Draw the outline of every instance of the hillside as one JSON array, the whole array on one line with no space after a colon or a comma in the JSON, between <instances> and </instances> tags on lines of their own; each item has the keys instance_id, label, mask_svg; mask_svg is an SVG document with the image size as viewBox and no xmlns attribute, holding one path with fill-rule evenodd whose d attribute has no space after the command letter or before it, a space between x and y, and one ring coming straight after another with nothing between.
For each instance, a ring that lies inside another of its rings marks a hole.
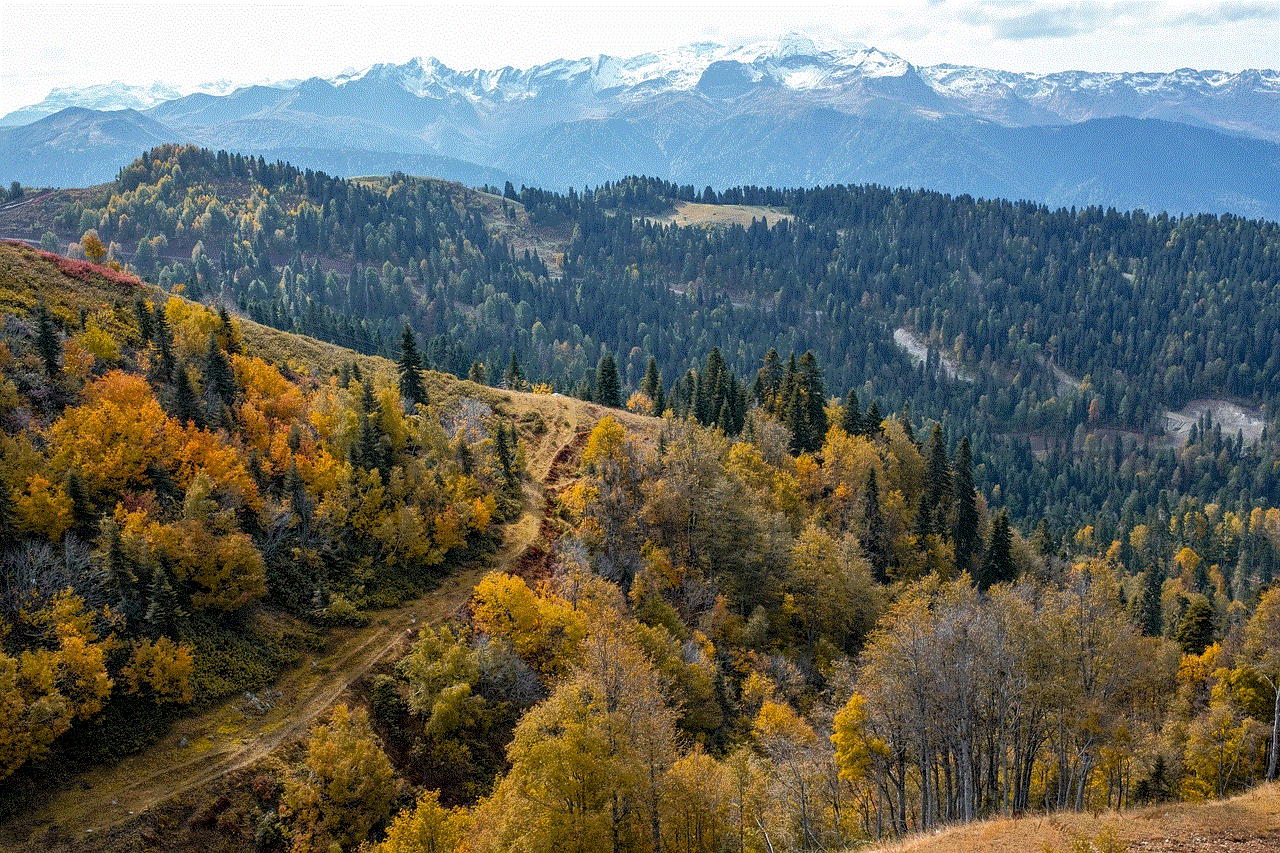
<instances>
[{"instance_id":1,"label":"hillside","mask_svg":"<svg viewBox=\"0 0 1280 853\"><path fill-rule=\"evenodd\" d=\"M1280 509L1198 506L1185 498L1163 530L1136 524L1109 544L1088 528L1055 542L1044 526L1025 538L977 485L971 440L945 421L919 432L907 413L881 415L876 399L829 401L815 354L767 355L751 387L716 350L669 390L652 363L623 411L619 365L602 355L589 402L552 393L509 391L416 368L418 343L407 328L394 363L260 325L161 291L111 267L0 243L4 420L0 552L6 579L0 677L7 679L2 840L32 850L350 851L511 850L745 851L833 849L1021 810L1071 811L1062 840L1090 814L1156 800L1219 798L1249 788L1267 772L1280 632L1280 593L1264 575L1280 553ZM1229 829L1267 844L1271 817L1249 807ZM1213 816L1180 809L1152 817L1179 832ZM353 199L394 197L398 185L372 178ZM545 229L556 208L530 196L523 212ZM987 462L991 496L1013 493L1006 472ZM686 230L715 240L742 228L704 222ZM511 200L488 195L490 211L520 223ZM450 203L449 208L478 241L487 233ZM504 381L527 381L514 359Z\"/></svg>"},{"instance_id":2,"label":"hillside","mask_svg":"<svg viewBox=\"0 0 1280 853\"><path fill-rule=\"evenodd\" d=\"M1280 470L1274 465L1280 340L1267 330L1277 327L1275 223L1231 217L1124 214L1096 207L1073 210L876 187L835 186L814 190L741 187L720 192L637 177L566 195L527 188L488 193L405 175L346 181L312 170L228 154L173 147L156 149L98 189L49 193L0 210L0 233L74 252L92 228L116 256L166 288L222 299L258 322L389 356L406 322L419 332L427 365L459 377L478 371L495 381L516 361L527 376L576 396L590 396L600 358L608 354L618 366L624 400L638 388L652 359L664 387L691 391L690 378L715 346L734 373L750 382L767 352L814 351L833 394L852 388L887 412L910 406L914 418L946 419L973 441L981 487L991 495L997 469L1005 479L1001 499L1027 530L1044 518L1060 539L1090 524L1107 540L1134 519L1145 518L1187 497L1203 504L1272 506L1280 500Z\"/></svg>"},{"instance_id":3,"label":"hillside","mask_svg":"<svg viewBox=\"0 0 1280 853\"><path fill-rule=\"evenodd\" d=\"M1204 803L1172 803L1124 811L1090 814L1070 813L986 821L967 826L944 829L925 837L911 837L898 843L859 849L872 853L993 853L1012 850L1062 851L1095 850L1101 853L1124 850L1158 853L1205 853L1222 850L1231 853L1262 853L1280 848L1280 787L1265 784L1227 800Z\"/></svg>"}]
</instances>

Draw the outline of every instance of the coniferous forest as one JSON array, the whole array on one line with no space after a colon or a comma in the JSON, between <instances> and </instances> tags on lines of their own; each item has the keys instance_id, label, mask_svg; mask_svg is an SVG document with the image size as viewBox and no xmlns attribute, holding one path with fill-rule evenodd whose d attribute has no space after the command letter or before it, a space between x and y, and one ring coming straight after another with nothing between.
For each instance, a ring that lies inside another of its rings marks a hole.
<instances>
[{"instance_id":1,"label":"coniferous forest","mask_svg":"<svg viewBox=\"0 0 1280 853\"><path fill-rule=\"evenodd\" d=\"M49 767L97 767L149 749L180 721L265 688L344 632L372 631L387 608L432 596L448 578L475 577L468 601L429 624L414 624L399 654L376 660L292 748L252 766L208 823L142 825L165 844L252 850L680 851L829 850L990 817L1222 797L1276 776L1280 700L1280 226L1269 221L1044 206L873 186L695 188L636 176L564 194L511 186L476 189L403 175L351 180L237 154L166 145L145 154L104 187L47 194L22 225L42 248L1 245L0 537L5 621L0 636L0 813L11 821L31 807ZM674 212L740 210L739 218L679 226Z\"/></svg>"}]
</instances>

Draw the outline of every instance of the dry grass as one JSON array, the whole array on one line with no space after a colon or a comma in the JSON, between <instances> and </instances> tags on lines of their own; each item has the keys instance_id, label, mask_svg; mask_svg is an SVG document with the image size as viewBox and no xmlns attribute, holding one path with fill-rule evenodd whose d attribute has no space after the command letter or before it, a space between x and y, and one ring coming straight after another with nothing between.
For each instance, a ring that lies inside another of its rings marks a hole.
<instances>
[{"instance_id":1,"label":"dry grass","mask_svg":"<svg viewBox=\"0 0 1280 853\"><path fill-rule=\"evenodd\" d=\"M763 219L769 227L781 220L790 220L794 217L776 208L757 206L733 205L716 205L682 201L675 203L673 213L657 218L657 222L682 226L697 225L722 227L736 224L747 228L753 219Z\"/></svg>"},{"instance_id":2,"label":"dry grass","mask_svg":"<svg viewBox=\"0 0 1280 853\"><path fill-rule=\"evenodd\" d=\"M1060 813L1009 819L995 819L913 836L898 842L874 848L858 848L861 853L1002 853L1006 851L1026 851L1030 853L1109 853L1114 850L1145 851L1152 853L1199 853L1203 851L1255 852L1280 850L1280 784L1264 784L1234 798L1202 803L1171 803L1120 812L1086 813Z\"/></svg>"}]
</instances>

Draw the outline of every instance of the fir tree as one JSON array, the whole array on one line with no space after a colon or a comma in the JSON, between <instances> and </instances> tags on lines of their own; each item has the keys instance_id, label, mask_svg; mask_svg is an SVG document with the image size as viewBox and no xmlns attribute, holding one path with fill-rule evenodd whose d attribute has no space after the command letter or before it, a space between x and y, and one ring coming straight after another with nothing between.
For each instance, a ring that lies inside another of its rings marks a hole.
<instances>
[{"instance_id":1,"label":"fir tree","mask_svg":"<svg viewBox=\"0 0 1280 853\"><path fill-rule=\"evenodd\" d=\"M172 351L172 335L167 322L164 306L156 305L153 314L153 332L160 356L159 366L161 379L166 383L171 381L174 374L176 362Z\"/></svg>"},{"instance_id":2,"label":"fir tree","mask_svg":"<svg viewBox=\"0 0 1280 853\"><path fill-rule=\"evenodd\" d=\"M1142 589L1138 599L1137 618L1144 634L1148 636L1157 637L1163 633L1162 613L1163 574L1155 564L1150 564L1142 575Z\"/></svg>"},{"instance_id":3,"label":"fir tree","mask_svg":"<svg viewBox=\"0 0 1280 853\"><path fill-rule=\"evenodd\" d=\"M206 356L206 376L209 388L225 406L230 406L234 401L237 389L234 371L220 347L216 336L211 336Z\"/></svg>"},{"instance_id":4,"label":"fir tree","mask_svg":"<svg viewBox=\"0 0 1280 853\"><path fill-rule=\"evenodd\" d=\"M524 374L516 354L513 349L508 366L503 377L507 388L514 390L523 390L525 382Z\"/></svg>"},{"instance_id":5,"label":"fir tree","mask_svg":"<svg viewBox=\"0 0 1280 853\"><path fill-rule=\"evenodd\" d=\"M966 572L974 573L974 557L978 552L980 543L979 522L975 490L972 478L972 461L969 441L967 437L962 440L956 456L954 485L956 505L955 512L956 517L953 537L956 575Z\"/></svg>"},{"instance_id":6,"label":"fir tree","mask_svg":"<svg viewBox=\"0 0 1280 853\"><path fill-rule=\"evenodd\" d=\"M984 592L993 585L999 583L1012 583L1016 578L1016 568L1012 555L1012 538L1007 510L1002 509L993 520L991 539L977 581L978 589Z\"/></svg>"},{"instance_id":7,"label":"fir tree","mask_svg":"<svg viewBox=\"0 0 1280 853\"><path fill-rule=\"evenodd\" d=\"M862 545L868 560L872 566L875 580L880 583L889 583L885 522L880 505L876 469L871 467L864 491L864 502L863 525L866 532L866 540Z\"/></svg>"},{"instance_id":8,"label":"fir tree","mask_svg":"<svg viewBox=\"0 0 1280 853\"><path fill-rule=\"evenodd\" d=\"M200 415L198 400L187 369L183 366L177 370L174 401L176 417L185 423L191 423L198 427L202 426Z\"/></svg>"},{"instance_id":9,"label":"fir tree","mask_svg":"<svg viewBox=\"0 0 1280 853\"><path fill-rule=\"evenodd\" d=\"M60 340L53 320L45 305L41 303L38 310L37 348L40 354L47 373L51 378L59 373L59 363L62 353L62 344Z\"/></svg>"},{"instance_id":10,"label":"fir tree","mask_svg":"<svg viewBox=\"0 0 1280 853\"><path fill-rule=\"evenodd\" d=\"M83 479L77 471L73 470L68 473L65 485L66 492L72 504L72 515L75 529L82 534L91 531L96 523L96 515Z\"/></svg>"},{"instance_id":11,"label":"fir tree","mask_svg":"<svg viewBox=\"0 0 1280 853\"><path fill-rule=\"evenodd\" d=\"M3 548L18 541L18 521L16 508L10 487L4 478L0 478L0 543L4 543L0 548Z\"/></svg>"},{"instance_id":12,"label":"fir tree","mask_svg":"<svg viewBox=\"0 0 1280 853\"><path fill-rule=\"evenodd\" d=\"M926 473L928 504L934 514L934 521L930 526L934 532L947 534L947 526L945 522L948 517L953 493L953 481L941 427L936 421L931 432L926 454L927 462Z\"/></svg>"},{"instance_id":13,"label":"fir tree","mask_svg":"<svg viewBox=\"0 0 1280 853\"><path fill-rule=\"evenodd\" d=\"M621 407L621 389L616 364L612 355L606 354L600 358L597 368L594 398L595 402L608 407L615 408Z\"/></svg>"},{"instance_id":14,"label":"fir tree","mask_svg":"<svg viewBox=\"0 0 1280 853\"><path fill-rule=\"evenodd\" d=\"M650 357L642 383L639 390L653 401L655 415L661 417L665 407L665 403L662 383L655 357Z\"/></svg>"},{"instance_id":15,"label":"fir tree","mask_svg":"<svg viewBox=\"0 0 1280 853\"><path fill-rule=\"evenodd\" d=\"M841 427L849 436L861 434L863 421L858 398L854 390L850 389L843 404L841 416Z\"/></svg>"},{"instance_id":16,"label":"fir tree","mask_svg":"<svg viewBox=\"0 0 1280 853\"><path fill-rule=\"evenodd\" d=\"M134 306L136 317L138 322L139 332L141 339L144 344L152 341L154 336L154 317L152 312L145 301L140 297L135 299Z\"/></svg>"},{"instance_id":17,"label":"fir tree","mask_svg":"<svg viewBox=\"0 0 1280 853\"><path fill-rule=\"evenodd\" d=\"M398 363L399 375L399 390L401 397L407 399L417 405L425 405L428 401L427 393L421 378L422 360L417 348L416 337L409 325L405 324L402 334L400 359Z\"/></svg>"}]
</instances>

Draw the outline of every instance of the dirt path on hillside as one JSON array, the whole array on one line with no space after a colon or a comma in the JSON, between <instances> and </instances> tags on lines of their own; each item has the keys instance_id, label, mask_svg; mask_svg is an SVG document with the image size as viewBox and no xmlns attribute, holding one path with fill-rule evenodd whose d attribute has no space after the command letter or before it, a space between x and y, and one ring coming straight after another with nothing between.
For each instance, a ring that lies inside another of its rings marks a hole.
<instances>
[{"instance_id":1,"label":"dirt path on hillside","mask_svg":"<svg viewBox=\"0 0 1280 853\"><path fill-rule=\"evenodd\" d=\"M327 648L302 665L282 674L269 689L232 698L176 723L166 737L138 755L73 776L49 794L40 807L0 827L0 849L44 850L41 840L51 831L83 838L125 822L159 804L256 762L306 734L310 724L380 662L401 655L420 625L445 621L465 608L475 584L492 567L527 575L531 561L545 562L550 552L548 510L553 502L552 492L561 485L592 427L607 410L559 395L511 394L506 398L519 413L537 412L543 424L541 434L520 436L526 457L524 513L505 527L504 542L489 564L451 573L431 594L389 610L373 613L366 628L334 630ZM615 412L623 421L638 417Z\"/></svg>"}]
</instances>

